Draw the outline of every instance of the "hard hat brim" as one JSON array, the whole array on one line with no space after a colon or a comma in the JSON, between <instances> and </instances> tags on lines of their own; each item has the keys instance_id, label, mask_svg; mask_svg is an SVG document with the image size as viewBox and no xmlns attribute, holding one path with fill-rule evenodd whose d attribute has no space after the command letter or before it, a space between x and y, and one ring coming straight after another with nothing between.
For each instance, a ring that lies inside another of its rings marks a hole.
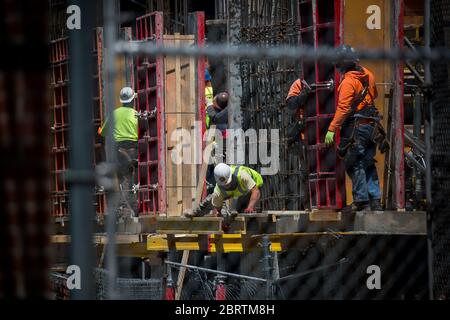
<instances>
[{"instance_id":1,"label":"hard hat brim","mask_svg":"<svg viewBox=\"0 0 450 320\"><path fill-rule=\"evenodd\" d=\"M232 175L230 172L230 175L227 181L226 182L216 181L217 184L221 186L225 186L231 183L232 179Z\"/></svg>"},{"instance_id":2,"label":"hard hat brim","mask_svg":"<svg viewBox=\"0 0 450 320\"><path fill-rule=\"evenodd\" d=\"M120 99L120 102L123 103L129 103L133 101L135 97L133 95L131 98L127 99Z\"/></svg>"}]
</instances>

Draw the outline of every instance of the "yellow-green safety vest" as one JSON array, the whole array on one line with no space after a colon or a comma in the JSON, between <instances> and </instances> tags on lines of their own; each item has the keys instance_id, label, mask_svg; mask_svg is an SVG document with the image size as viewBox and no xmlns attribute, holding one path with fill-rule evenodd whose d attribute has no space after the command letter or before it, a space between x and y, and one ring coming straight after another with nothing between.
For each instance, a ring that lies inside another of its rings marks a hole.
<instances>
[{"instance_id":1,"label":"yellow-green safety vest","mask_svg":"<svg viewBox=\"0 0 450 320\"><path fill-rule=\"evenodd\" d=\"M215 188L223 194L225 198L234 198L239 197L247 193L250 190L246 190L241 180L241 172L244 171L248 173L256 183L256 185L259 189L263 184L263 179L261 175L256 171L250 168L243 166L237 166L231 165L231 174L237 178L237 188L233 190L226 190L224 186L219 186L217 183Z\"/></svg>"},{"instance_id":2,"label":"yellow-green safety vest","mask_svg":"<svg viewBox=\"0 0 450 320\"><path fill-rule=\"evenodd\" d=\"M206 110L208 106L207 101L212 101L214 97L213 94L213 88L211 87L206 86L205 89L205 110ZM211 119L210 118L206 112L205 120L206 128L208 129L210 126Z\"/></svg>"}]
</instances>

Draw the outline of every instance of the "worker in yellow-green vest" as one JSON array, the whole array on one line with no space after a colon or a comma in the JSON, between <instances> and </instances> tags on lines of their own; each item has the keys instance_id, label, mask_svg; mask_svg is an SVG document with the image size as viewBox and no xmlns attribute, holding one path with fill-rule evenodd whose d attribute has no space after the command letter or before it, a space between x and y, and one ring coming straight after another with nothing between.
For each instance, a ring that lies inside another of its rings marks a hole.
<instances>
[{"instance_id":1,"label":"worker in yellow-green vest","mask_svg":"<svg viewBox=\"0 0 450 320\"><path fill-rule=\"evenodd\" d=\"M205 69L205 109L206 111L207 107L213 104L213 97L214 99L213 89L211 81L211 76L208 70L209 69ZM207 130L210 126L211 122L210 118L206 112L205 122Z\"/></svg>"},{"instance_id":2,"label":"worker in yellow-green vest","mask_svg":"<svg viewBox=\"0 0 450 320\"><path fill-rule=\"evenodd\" d=\"M236 212L252 213L255 212L255 206L260 198L260 189L263 184L263 178L258 172L248 167L237 165L233 165L229 166L223 163L219 163L214 169L214 176L216 181L216 185L213 193L207 196L192 213L184 214L188 217L202 216L209 213L212 210L216 210L219 215L226 199L237 199L236 204Z\"/></svg>"},{"instance_id":3,"label":"worker in yellow-green vest","mask_svg":"<svg viewBox=\"0 0 450 320\"><path fill-rule=\"evenodd\" d=\"M137 216L138 210L136 197L132 190L135 178L135 168L137 164L138 150L138 121L136 111L134 107L134 101L137 95L131 87L123 87L120 92L120 101L122 105L114 110L113 115L115 125L113 135L116 143L117 159L119 167L118 169L119 183L123 197L125 201L124 205L130 209L133 216ZM106 133L108 118L98 130L98 133L104 137Z\"/></svg>"}]
</instances>

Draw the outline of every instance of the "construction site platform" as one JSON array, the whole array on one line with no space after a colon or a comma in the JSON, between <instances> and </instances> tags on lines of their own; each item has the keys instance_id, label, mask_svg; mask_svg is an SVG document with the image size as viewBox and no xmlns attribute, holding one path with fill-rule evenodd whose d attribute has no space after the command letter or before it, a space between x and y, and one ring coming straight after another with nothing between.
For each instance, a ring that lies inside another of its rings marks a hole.
<instances>
[{"instance_id":1,"label":"construction site platform","mask_svg":"<svg viewBox=\"0 0 450 320\"><path fill-rule=\"evenodd\" d=\"M292 249L300 249L316 241L323 241L343 239L351 237L378 236L426 236L426 213L421 211L408 212L396 211L372 212L368 211L354 213L323 211L269 211L264 213L248 214L239 214L225 222L222 217L199 217L191 219L182 217L145 217L123 221L116 236L117 252L118 256L141 257L147 257L153 253L164 251L187 251L230 252L243 252L261 249L260 243L263 236L267 236L271 244L270 250L276 252ZM104 232L94 234L93 243L101 246L107 243L107 236ZM51 240L56 244L66 244L70 242L70 235L54 235ZM229 226L226 234L223 230L224 222Z\"/></svg>"}]
</instances>

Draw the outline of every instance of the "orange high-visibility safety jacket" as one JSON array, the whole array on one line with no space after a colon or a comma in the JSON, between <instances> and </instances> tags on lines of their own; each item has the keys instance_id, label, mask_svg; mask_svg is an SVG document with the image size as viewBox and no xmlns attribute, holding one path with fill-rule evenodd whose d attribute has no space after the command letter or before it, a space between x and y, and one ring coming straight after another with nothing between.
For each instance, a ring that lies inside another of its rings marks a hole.
<instances>
[{"instance_id":1,"label":"orange high-visibility safety jacket","mask_svg":"<svg viewBox=\"0 0 450 320\"><path fill-rule=\"evenodd\" d=\"M334 132L338 131L342 126L343 123L351 113L351 105L356 96L363 91L363 86L362 82L369 84L369 91L362 102L357 106L356 111L360 111L366 104L374 104L373 98L374 99L378 96L375 80L373 74L366 68L362 67L363 71L352 71L346 72L338 88L338 101L336 111L333 119L329 126L328 130Z\"/></svg>"},{"instance_id":2,"label":"orange high-visibility safety jacket","mask_svg":"<svg viewBox=\"0 0 450 320\"><path fill-rule=\"evenodd\" d=\"M289 90L288 95L286 99L286 100L291 97L294 96L298 96L300 93L302 89L302 84L300 79L296 79L298 80L294 81Z\"/></svg>"}]
</instances>

